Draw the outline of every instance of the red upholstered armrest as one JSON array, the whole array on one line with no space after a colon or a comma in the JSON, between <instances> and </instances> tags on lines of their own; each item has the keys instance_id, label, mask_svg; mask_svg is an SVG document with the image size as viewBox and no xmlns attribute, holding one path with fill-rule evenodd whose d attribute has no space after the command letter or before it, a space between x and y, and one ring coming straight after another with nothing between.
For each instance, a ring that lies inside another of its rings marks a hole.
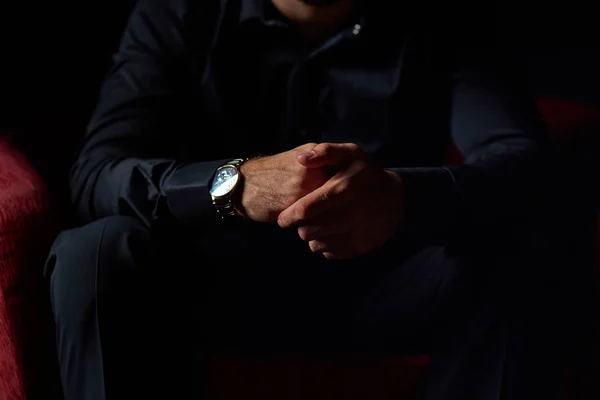
<instances>
[{"instance_id":1,"label":"red upholstered armrest","mask_svg":"<svg viewBox=\"0 0 600 400\"><path fill-rule=\"evenodd\" d=\"M537 99L537 106L548 124L551 135L558 142L571 142L579 140L581 134L590 134L600 136L600 106L584 105L553 98L545 98L541 97ZM598 264L600 267L600 211L598 215L597 240L597 254Z\"/></svg>"},{"instance_id":2,"label":"red upholstered armrest","mask_svg":"<svg viewBox=\"0 0 600 400\"><path fill-rule=\"evenodd\" d=\"M596 131L600 136L600 106L595 106L575 103L555 98L538 97L537 104L540 111L547 123L551 134L554 139L558 141L569 141L573 135L577 140L577 135L584 132Z\"/></svg>"},{"instance_id":3,"label":"red upholstered armrest","mask_svg":"<svg viewBox=\"0 0 600 400\"><path fill-rule=\"evenodd\" d=\"M552 139L558 143L563 143L574 142L580 139L581 134L596 134L600 137L600 106L583 105L555 98L539 97L536 100L538 108L548 126ZM463 161L463 157L459 150L452 144L448 149L446 156L446 165L452 165L461 164ZM598 264L600 267L600 209L598 216L597 239L597 256Z\"/></svg>"},{"instance_id":4,"label":"red upholstered armrest","mask_svg":"<svg viewBox=\"0 0 600 400\"><path fill-rule=\"evenodd\" d=\"M45 255L49 241L48 208L45 186L39 177L23 155L16 150L6 136L0 133L0 399L24 399L27 386L33 378L28 362L36 357L32 353L36 351L35 323L35 296L34 289L37 275L41 274L42 266L40 261Z\"/></svg>"}]
</instances>

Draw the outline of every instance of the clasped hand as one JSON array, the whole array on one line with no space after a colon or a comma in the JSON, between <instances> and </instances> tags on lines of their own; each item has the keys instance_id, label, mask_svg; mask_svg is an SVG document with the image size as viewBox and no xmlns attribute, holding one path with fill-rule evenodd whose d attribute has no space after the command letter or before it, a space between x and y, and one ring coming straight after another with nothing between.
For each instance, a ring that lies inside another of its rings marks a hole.
<instances>
[{"instance_id":1,"label":"clasped hand","mask_svg":"<svg viewBox=\"0 0 600 400\"><path fill-rule=\"evenodd\" d=\"M323 143L315 146L312 151L302 153L297 156L297 162L308 170L322 169L331 171L330 178L322 185L296 201L279 214L277 222L281 228L296 228L301 239L307 242L311 250L330 259L345 259L352 258L373 252L384 245L397 229L402 219L403 188L401 179L393 172L383 169L371 162L359 146L349 143L341 144Z\"/></svg>"},{"instance_id":2,"label":"clasped hand","mask_svg":"<svg viewBox=\"0 0 600 400\"><path fill-rule=\"evenodd\" d=\"M402 219L402 201L403 197L402 182L397 175L374 164L358 145L349 143L341 144L325 143L319 144L309 143L286 152L249 161L242 166L241 170L244 182L238 194L239 198L236 202L238 211L256 222L276 222L283 228L296 228L301 239L307 241L311 250L331 259L343 259L352 258L369 253L381 247L392 236Z\"/></svg>"}]
</instances>

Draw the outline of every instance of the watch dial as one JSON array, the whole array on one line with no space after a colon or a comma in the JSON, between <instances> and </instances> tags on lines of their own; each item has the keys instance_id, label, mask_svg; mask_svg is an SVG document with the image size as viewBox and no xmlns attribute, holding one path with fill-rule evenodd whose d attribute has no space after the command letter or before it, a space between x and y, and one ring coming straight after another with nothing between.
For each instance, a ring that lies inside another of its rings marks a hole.
<instances>
[{"instance_id":1,"label":"watch dial","mask_svg":"<svg viewBox=\"0 0 600 400\"><path fill-rule=\"evenodd\" d=\"M218 197L223 196L229 193L234 187L237 182L239 177L238 172L235 168L231 167L226 167L219 170L216 175L212 184L212 187L210 191L211 195Z\"/></svg>"}]
</instances>

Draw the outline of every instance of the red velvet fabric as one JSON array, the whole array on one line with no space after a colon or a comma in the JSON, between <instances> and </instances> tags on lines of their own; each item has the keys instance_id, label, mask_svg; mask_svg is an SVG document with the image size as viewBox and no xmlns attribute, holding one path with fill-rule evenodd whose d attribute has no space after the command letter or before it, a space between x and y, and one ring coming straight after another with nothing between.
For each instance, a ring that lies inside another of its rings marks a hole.
<instances>
[{"instance_id":1,"label":"red velvet fabric","mask_svg":"<svg viewBox=\"0 0 600 400\"><path fill-rule=\"evenodd\" d=\"M551 134L554 140L562 142L573 142L578 140L578 134L590 134L600 136L600 106L594 106L577 104L554 98L538 98L537 103L539 109L548 125ZM596 255L598 264L600 267L600 212L598 213L598 221Z\"/></svg>"},{"instance_id":2,"label":"red velvet fabric","mask_svg":"<svg viewBox=\"0 0 600 400\"><path fill-rule=\"evenodd\" d=\"M541 97L537 99L537 105L549 128L552 136L555 140L572 140L579 133L589 133L594 131L600 136L600 107L596 106L578 104L555 98L547 98Z\"/></svg>"},{"instance_id":3,"label":"red velvet fabric","mask_svg":"<svg viewBox=\"0 0 600 400\"><path fill-rule=\"evenodd\" d=\"M46 211L47 203L45 187L42 181L24 157L13 147L8 139L0 134L0 398L4 400L17 400L24 399L26 382L33 378L25 368L25 360L30 357L24 345L35 346L32 332L28 332L32 326L34 305L32 273L34 272L30 260L37 257L31 257L31 251L47 250L45 246L36 249L35 242L39 239L37 231Z\"/></svg>"},{"instance_id":4,"label":"red velvet fabric","mask_svg":"<svg viewBox=\"0 0 600 400\"><path fill-rule=\"evenodd\" d=\"M424 356L408 357L373 358L341 357L333 359L295 356L263 358L251 358L224 356L214 356L209 359L209 380L210 398L216 400L252 399L271 400L367 400L416 400L422 397L422 392L425 385L428 357Z\"/></svg>"}]
</instances>

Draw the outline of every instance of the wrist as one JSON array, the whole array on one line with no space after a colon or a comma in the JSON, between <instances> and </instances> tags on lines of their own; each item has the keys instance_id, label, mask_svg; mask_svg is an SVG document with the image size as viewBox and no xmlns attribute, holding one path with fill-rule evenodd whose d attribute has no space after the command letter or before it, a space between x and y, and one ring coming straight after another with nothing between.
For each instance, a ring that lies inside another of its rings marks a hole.
<instances>
[{"instance_id":1,"label":"wrist","mask_svg":"<svg viewBox=\"0 0 600 400\"><path fill-rule=\"evenodd\" d=\"M240 168L239 173L240 177L238 183L234 189L231 195L231 200L234 210L241 216L245 218L247 215L243 206L242 202L245 183L246 180L242 171L242 168Z\"/></svg>"},{"instance_id":2,"label":"wrist","mask_svg":"<svg viewBox=\"0 0 600 400\"><path fill-rule=\"evenodd\" d=\"M239 181L234 190L232 194L231 200L234 208L236 212L244 218L248 218L248 214L246 210L245 201L247 197L248 189L248 177L252 174L251 172L257 161L262 156L256 156L250 158L240 166L239 171Z\"/></svg>"}]
</instances>

